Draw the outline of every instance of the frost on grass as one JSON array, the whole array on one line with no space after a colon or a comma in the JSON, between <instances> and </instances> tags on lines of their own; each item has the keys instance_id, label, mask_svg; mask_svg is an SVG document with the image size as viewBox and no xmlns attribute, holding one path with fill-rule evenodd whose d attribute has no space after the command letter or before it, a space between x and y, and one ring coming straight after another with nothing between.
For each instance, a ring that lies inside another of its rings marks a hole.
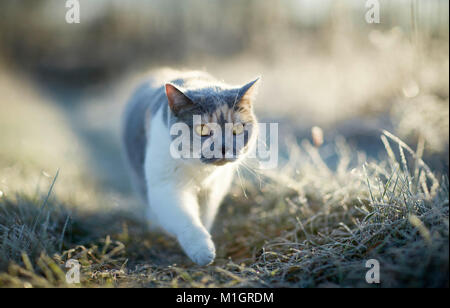
<instances>
[{"instance_id":1,"label":"frost on grass","mask_svg":"<svg viewBox=\"0 0 450 308\"><path fill-rule=\"evenodd\" d=\"M0 198L0 268L0 286L66 286L64 264L70 257L81 261L81 286L218 287L341 287L348 286L369 287L365 280L365 261L376 258L380 263L382 287L429 287L448 286L448 232L448 180L446 176L438 178L422 160L423 144L414 151L395 136L385 131L381 138L386 150L385 158L378 161L368 161L363 153L353 153L344 140L337 139L335 149L338 162L336 168L330 169L314 146L307 139L298 145L292 141L288 162L279 170L261 173L247 165L241 168L240 177L223 207L213 234L218 247L218 258L211 267L198 267L188 262L175 242L164 235L148 232L140 221L127 212L86 213L74 211L74 206L58 202L57 196L48 198L46 206L42 208L42 200L20 196ZM251 177L242 177L247 170Z\"/></svg>"}]
</instances>

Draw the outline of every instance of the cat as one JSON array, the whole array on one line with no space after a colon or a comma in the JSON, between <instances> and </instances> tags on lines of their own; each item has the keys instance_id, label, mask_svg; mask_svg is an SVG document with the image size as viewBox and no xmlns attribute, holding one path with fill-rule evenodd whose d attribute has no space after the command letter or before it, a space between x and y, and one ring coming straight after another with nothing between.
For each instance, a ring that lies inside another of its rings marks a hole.
<instances>
[{"instance_id":1,"label":"cat","mask_svg":"<svg viewBox=\"0 0 450 308\"><path fill-rule=\"evenodd\" d=\"M124 113L123 142L133 184L146 206L148 220L177 238L180 245L189 258L199 265L208 265L215 260L215 247L210 234L217 211L232 182L233 176L237 166L254 147L257 136L257 121L253 109L253 105L260 77L242 86L231 86L220 81L203 71L180 71L165 69L156 72L135 91L127 105ZM171 134L170 128L175 124L184 124L190 131L189 140L201 142L200 152L190 144L189 148L192 158L177 158L170 152L170 144L178 137ZM221 155L207 158L201 150L219 151ZM195 125L194 116L201 117L201 125ZM212 127L220 127L222 134L217 135ZM226 129L232 129L232 133L225 134ZM243 142L237 142L238 136L242 137Z\"/></svg>"}]
</instances>

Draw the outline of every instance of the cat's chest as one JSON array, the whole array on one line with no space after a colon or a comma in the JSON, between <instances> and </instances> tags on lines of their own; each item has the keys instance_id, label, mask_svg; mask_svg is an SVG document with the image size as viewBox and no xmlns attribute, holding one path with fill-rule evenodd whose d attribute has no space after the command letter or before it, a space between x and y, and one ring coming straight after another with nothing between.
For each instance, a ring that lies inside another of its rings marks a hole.
<instances>
[{"instance_id":1,"label":"cat's chest","mask_svg":"<svg viewBox=\"0 0 450 308\"><path fill-rule=\"evenodd\" d=\"M184 166L184 168L180 168L177 173L179 177L183 177L185 183L190 183L191 186L196 189L199 190L207 188L215 182L220 181L221 175L230 171L231 166L222 166L218 167L214 166Z\"/></svg>"}]
</instances>

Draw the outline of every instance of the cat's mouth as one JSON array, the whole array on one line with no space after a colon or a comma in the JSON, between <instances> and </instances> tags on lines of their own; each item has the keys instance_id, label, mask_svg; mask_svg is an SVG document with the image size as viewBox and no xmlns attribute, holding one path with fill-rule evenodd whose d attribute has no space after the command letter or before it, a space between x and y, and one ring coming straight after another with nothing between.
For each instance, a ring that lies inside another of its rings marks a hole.
<instances>
[{"instance_id":1,"label":"cat's mouth","mask_svg":"<svg viewBox=\"0 0 450 308\"><path fill-rule=\"evenodd\" d=\"M228 163L231 163L236 161L238 159L234 158L212 158L214 159L209 159L203 160L204 163L211 164L218 166L222 166Z\"/></svg>"},{"instance_id":2,"label":"cat's mouth","mask_svg":"<svg viewBox=\"0 0 450 308\"><path fill-rule=\"evenodd\" d=\"M212 163L215 165L220 166L224 165L229 162L231 162L230 160L222 159L219 160Z\"/></svg>"}]
</instances>

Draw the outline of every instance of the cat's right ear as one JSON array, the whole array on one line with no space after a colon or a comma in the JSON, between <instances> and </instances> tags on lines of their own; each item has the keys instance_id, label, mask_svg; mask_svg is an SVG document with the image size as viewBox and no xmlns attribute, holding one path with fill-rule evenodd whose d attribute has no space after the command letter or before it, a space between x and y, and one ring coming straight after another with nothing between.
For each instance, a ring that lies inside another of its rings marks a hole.
<instances>
[{"instance_id":1,"label":"cat's right ear","mask_svg":"<svg viewBox=\"0 0 450 308\"><path fill-rule=\"evenodd\" d=\"M191 100L181 91L174 85L170 83L166 83L165 86L166 95L168 99L168 103L170 108L175 115L179 114L182 110L187 108L192 107L193 104Z\"/></svg>"}]
</instances>

